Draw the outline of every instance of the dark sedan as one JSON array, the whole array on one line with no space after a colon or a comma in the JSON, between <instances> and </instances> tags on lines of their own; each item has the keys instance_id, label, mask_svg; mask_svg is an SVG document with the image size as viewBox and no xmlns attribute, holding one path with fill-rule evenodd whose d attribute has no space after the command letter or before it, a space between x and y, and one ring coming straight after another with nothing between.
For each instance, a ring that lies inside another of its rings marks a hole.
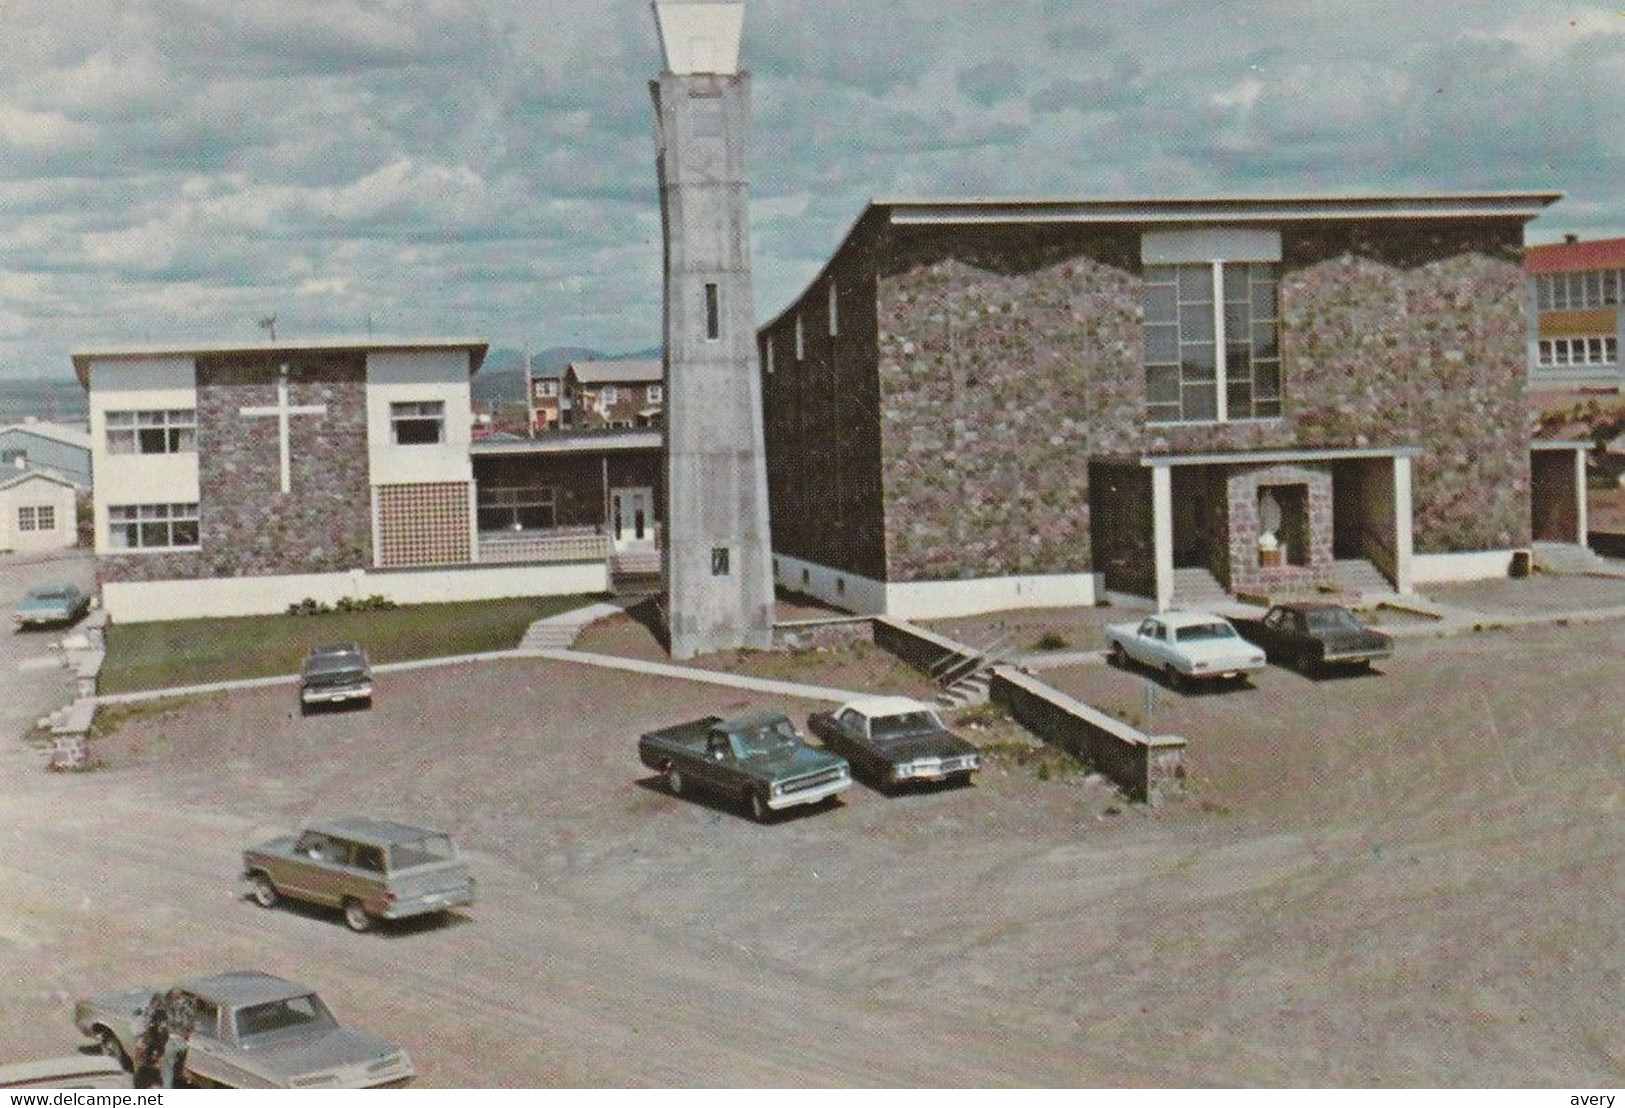
<instances>
[{"instance_id":1,"label":"dark sedan","mask_svg":"<svg viewBox=\"0 0 1625 1108\"><path fill-rule=\"evenodd\" d=\"M1369 667L1373 661L1389 657L1393 651L1393 640L1387 635L1366 627L1352 611L1334 604L1306 602L1280 604L1272 607L1262 620L1236 621L1237 630L1246 638L1263 648L1271 660L1290 665L1305 673L1312 673L1336 666Z\"/></svg>"},{"instance_id":2,"label":"dark sedan","mask_svg":"<svg viewBox=\"0 0 1625 1108\"><path fill-rule=\"evenodd\" d=\"M827 748L845 757L856 771L882 787L953 780L968 783L980 767L980 753L977 747L947 730L933 706L903 697L876 697L857 698L831 713L816 713L809 717L809 729Z\"/></svg>"}]
</instances>

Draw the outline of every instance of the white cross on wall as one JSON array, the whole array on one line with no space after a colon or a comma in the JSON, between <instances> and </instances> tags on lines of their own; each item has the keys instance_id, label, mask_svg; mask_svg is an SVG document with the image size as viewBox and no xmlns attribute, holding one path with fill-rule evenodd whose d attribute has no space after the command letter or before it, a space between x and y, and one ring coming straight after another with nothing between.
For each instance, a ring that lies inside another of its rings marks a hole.
<instances>
[{"instance_id":1,"label":"white cross on wall","mask_svg":"<svg viewBox=\"0 0 1625 1108\"><path fill-rule=\"evenodd\" d=\"M276 417L278 421L280 444L280 465L281 493L291 492L290 442L290 416L311 414L326 415L327 404L296 406L289 405L287 367L283 366L278 382L278 403L273 406L240 407L240 415L247 417Z\"/></svg>"}]
</instances>

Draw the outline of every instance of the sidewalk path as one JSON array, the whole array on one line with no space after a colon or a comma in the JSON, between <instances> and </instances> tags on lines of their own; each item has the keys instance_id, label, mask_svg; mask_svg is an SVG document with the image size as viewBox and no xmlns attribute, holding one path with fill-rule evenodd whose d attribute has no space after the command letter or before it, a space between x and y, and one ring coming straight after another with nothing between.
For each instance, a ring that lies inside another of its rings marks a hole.
<instances>
[{"instance_id":1,"label":"sidewalk path","mask_svg":"<svg viewBox=\"0 0 1625 1108\"><path fill-rule=\"evenodd\" d=\"M376 675L482 662L539 659L615 669L652 676L680 679L762 693L841 704L862 694L850 691L746 676L685 666L558 649L517 649L374 665ZM97 696L97 706L149 702L163 699L192 697L239 690L297 685L299 675L281 675Z\"/></svg>"}]
</instances>

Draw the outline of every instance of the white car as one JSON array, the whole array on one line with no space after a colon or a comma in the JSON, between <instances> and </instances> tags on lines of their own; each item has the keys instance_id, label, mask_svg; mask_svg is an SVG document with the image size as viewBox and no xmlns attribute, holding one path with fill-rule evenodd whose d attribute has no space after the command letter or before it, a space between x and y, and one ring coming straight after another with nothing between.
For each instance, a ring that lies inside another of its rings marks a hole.
<instances>
[{"instance_id":1,"label":"white car","mask_svg":"<svg viewBox=\"0 0 1625 1108\"><path fill-rule=\"evenodd\" d=\"M1245 679L1248 673L1266 667L1267 661L1264 651L1241 637L1227 619L1210 613L1170 611L1149 616L1137 623L1109 624L1105 629L1109 657L1119 665L1130 659L1165 674L1174 687L1181 687L1189 680Z\"/></svg>"}]
</instances>

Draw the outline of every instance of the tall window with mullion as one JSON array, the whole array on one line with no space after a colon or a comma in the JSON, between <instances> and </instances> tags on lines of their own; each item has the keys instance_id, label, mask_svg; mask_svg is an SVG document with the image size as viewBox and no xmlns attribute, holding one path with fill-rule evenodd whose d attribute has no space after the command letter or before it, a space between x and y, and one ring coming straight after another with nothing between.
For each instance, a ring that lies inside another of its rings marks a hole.
<instances>
[{"instance_id":1,"label":"tall window with mullion","mask_svg":"<svg viewBox=\"0 0 1625 1108\"><path fill-rule=\"evenodd\" d=\"M1272 266L1260 264L1232 264L1221 267L1223 312L1215 313L1215 268L1211 263L1147 266L1144 278L1145 358L1148 421L1155 423L1219 421L1219 380L1225 380L1226 419L1270 418L1281 415L1281 384L1276 286Z\"/></svg>"},{"instance_id":2,"label":"tall window with mullion","mask_svg":"<svg viewBox=\"0 0 1625 1108\"><path fill-rule=\"evenodd\" d=\"M109 506L109 543L112 549L159 549L179 547L195 547L199 545L199 507L196 503Z\"/></svg>"},{"instance_id":3,"label":"tall window with mullion","mask_svg":"<svg viewBox=\"0 0 1625 1108\"><path fill-rule=\"evenodd\" d=\"M444 401L424 401L396 402L390 404L390 410L393 440L397 445L425 445L438 444L444 440Z\"/></svg>"},{"instance_id":4,"label":"tall window with mullion","mask_svg":"<svg viewBox=\"0 0 1625 1108\"><path fill-rule=\"evenodd\" d=\"M110 454L171 454L196 452L196 414L194 409L110 411L106 414L107 447Z\"/></svg>"}]
</instances>

